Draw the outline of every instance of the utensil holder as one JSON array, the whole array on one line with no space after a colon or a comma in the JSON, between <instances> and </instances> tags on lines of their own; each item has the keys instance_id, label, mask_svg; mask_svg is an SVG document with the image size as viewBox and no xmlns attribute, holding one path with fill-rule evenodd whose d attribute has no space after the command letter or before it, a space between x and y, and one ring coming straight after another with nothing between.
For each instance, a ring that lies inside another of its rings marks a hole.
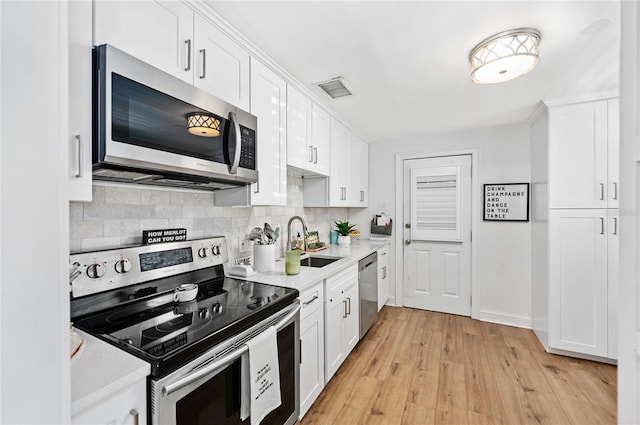
<instances>
[{"instance_id":1,"label":"utensil holder","mask_svg":"<svg viewBox=\"0 0 640 425\"><path fill-rule=\"evenodd\" d=\"M262 245L256 244L254 246L254 269L259 272L269 272L275 270L275 244Z\"/></svg>"}]
</instances>

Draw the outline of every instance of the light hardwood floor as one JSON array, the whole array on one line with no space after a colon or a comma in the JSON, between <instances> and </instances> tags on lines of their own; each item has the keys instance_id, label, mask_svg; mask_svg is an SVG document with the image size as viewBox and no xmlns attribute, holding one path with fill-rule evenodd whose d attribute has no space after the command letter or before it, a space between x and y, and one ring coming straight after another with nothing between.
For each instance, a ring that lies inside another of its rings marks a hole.
<instances>
[{"instance_id":1,"label":"light hardwood floor","mask_svg":"<svg viewBox=\"0 0 640 425\"><path fill-rule=\"evenodd\" d=\"M377 321L334 376L301 422L301 425L324 424L570 424L616 424L616 366L549 354L545 352L532 331L474 320L466 317L412 309L385 306Z\"/></svg>"}]
</instances>

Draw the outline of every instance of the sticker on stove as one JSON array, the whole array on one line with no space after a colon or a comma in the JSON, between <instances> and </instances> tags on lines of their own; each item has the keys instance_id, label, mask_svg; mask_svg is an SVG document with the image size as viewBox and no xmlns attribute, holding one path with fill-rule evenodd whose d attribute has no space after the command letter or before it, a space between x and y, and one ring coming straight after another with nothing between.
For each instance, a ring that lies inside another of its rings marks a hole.
<instances>
[{"instance_id":1,"label":"sticker on stove","mask_svg":"<svg viewBox=\"0 0 640 425\"><path fill-rule=\"evenodd\" d=\"M187 241L187 230L184 228L179 228L177 229L151 230L143 230L143 244L146 245L158 243L174 242L179 241Z\"/></svg>"}]
</instances>

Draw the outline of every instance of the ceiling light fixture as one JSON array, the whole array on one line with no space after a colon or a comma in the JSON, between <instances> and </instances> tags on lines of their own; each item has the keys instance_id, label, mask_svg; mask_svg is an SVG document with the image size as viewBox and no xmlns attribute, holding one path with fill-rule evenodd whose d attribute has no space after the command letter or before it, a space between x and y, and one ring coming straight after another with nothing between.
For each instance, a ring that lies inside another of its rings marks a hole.
<instances>
[{"instance_id":1,"label":"ceiling light fixture","mask_svg":"<svg viewBox=\"0 0 640 425\"><path fill-rule=\"evenodd\" d=\"M187 115L188 131L195 135L205 137L216 137L220 135L220 128L221 122L213 116L201 113L194 113Z\"/></svg>"},{"instance_id":2,"label":"ceiling light fixture","mask_svg":"<svg viewBox=\"0 0 640 425\"><path fill-rule=\"evenodd\" d=\"M469 60L471 64L471 78L474 83L483 84L492 84L511 80L521 76L533 70L539 61L539 45L541 38L540 32L535 29L527 28L520 28L502 32L487 38L476 45L469 54Z\"/></svg>"}]
</instances>

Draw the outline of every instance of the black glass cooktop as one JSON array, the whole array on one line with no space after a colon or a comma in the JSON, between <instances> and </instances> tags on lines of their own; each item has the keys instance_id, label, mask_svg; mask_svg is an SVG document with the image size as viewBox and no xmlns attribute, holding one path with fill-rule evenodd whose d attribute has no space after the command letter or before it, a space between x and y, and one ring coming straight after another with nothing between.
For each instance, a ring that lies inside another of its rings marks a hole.
<instances>
[{"instance_id":1,"label":"black glass cooktop","mask_svg":"<svg viewBox=\"0 0 640 425\"><path fill-rule=\"evenodd\" d=\"M227 278L217 278L210 281L199 283L197 299L187 302L174 302L172 293L158 295L74 319L74 326L118 346L151 363L152 375L158 377L166 375L203 352L287 307L298 297L298 290Z\"/></svg>"}]
</instances>

